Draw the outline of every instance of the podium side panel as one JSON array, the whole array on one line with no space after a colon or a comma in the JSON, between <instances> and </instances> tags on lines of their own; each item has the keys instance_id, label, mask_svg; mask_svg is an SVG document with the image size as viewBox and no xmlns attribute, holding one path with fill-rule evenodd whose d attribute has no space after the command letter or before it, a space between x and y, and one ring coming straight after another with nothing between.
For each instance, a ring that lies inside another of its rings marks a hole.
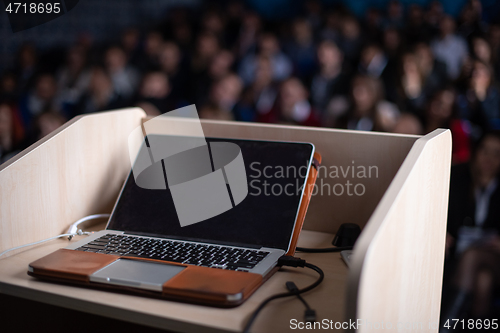
<instances>
[{"instance_id":1,"label":"podium side panel","mask_svg":"<svg viewBox=\"0 0 500 333\"><path fill-rule=\"evenodd\" d=\"M140 125L145 112L138 108L115 111L99 113L74 118L57 130L42 139L0 166L0 252L6 249L48 238L65 232L70 224L87 215L110 212L127 173L130 169L130 160L128 154L127 137L134 128ZM15 254L15 250L6 255Z\"/></svg>"},{"instance_id":2,"label":"podium side panel","mask_svg":"<svg viewBox=\"0 0 500 333\"><path fill-rule=\"evenodd\" d=\"M365 228L356 245L348 281L347 312L348 318L362 320L357 332L372 332L382 325L389 325L401 332L437 332L440 309L447 215L451 158L451 134L449 130L436 130L416 142Z\"/></svg>"}]
</instances>

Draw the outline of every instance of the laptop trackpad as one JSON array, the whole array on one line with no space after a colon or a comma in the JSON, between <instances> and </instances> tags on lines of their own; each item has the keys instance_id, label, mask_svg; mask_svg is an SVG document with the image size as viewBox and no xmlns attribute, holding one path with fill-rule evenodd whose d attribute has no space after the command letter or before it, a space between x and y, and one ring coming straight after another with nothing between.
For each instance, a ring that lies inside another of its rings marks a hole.
<instances>
[{"instance_id":1,"label":"laptop trackpad","mask_svg":"<svg viewBox=\"0 0 500 333\"><path fill-rule=\"evenodd\" d=\"M155 263L137 260L123 259L119 259L90 275L90 281L95 282L118 285L157 291L161 292L163 284L182 271L185 267L181 266L166 264Z\"/></svg>"}]
</instances>

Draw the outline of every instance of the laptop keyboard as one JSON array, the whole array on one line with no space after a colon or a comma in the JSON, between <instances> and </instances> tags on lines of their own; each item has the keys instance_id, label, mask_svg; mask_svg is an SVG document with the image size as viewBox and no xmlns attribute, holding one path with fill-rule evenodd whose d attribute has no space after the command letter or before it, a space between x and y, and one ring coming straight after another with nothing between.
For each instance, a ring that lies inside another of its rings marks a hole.
<instances>
[{"instance_id":1,"label":"laptop keyboard","mask_svg":"<svg viewBox=\"0 0 500 333\"><path fill-rule=\"evenodd\" d=\"M110 234L107 234L86 244L76 250L114 255L145 258L161 260L208 267L232 270L247 271L253 268L270 253L266 251L263 251L206 244L192 243L160 239L154 239L130 236Z\"/></svg>"}]
</instances>

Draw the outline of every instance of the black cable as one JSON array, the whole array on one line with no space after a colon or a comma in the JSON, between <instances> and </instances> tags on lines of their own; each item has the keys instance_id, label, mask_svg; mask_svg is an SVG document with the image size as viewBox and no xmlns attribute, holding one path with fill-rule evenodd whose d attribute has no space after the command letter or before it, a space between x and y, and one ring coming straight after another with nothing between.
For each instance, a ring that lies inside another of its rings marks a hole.
<instances>
[{"instance_id":1,"label":"black cable","mask_svg":"<svg viewBox=\"0 0 500 333\"><path fill-rule=\"evenodd\" d=\"M295 292L291 292L276 294L265 299L259 306L252 314L244 328L243 332L248 333L251 326L262 309L270 302L275 299L293 296L299 295L315 288L323 281L324 277L324 272L320 268L301 259L289 256L282 256L278 261L278 266L301 267L306 267L316 271L319 275L318 279L310 285L302 289L299 289Z\"/></svg>"},{"instance_id":2,"label":"black cable","mask_svg":"<svg viewBox=\"0 0 500 333\"><path fill-rule=\"evenodd\" d=\"M322 248L308 248L298 247L297 246L296 251L298 251L306 253L323 253L334 252L338 252L346 250L352 250L353 248L353 246L344 246L346 247L342 247Z\"/></svg>"},{"instance_id":3,"label":"black cable","mask_svg":"<svg viewBox=\"0 0 500 333\"><path fill-rule=\"evenodd\" d=\"M298 288L293 281L288 281L287 283L286 281L286 286L289 291L293 293L295 293L299 290ZM300 294L296 294L297 298L303 303L306 308L306 309L310 310L311 309L307 302L304 300Z\"/></svg>"},{"instance_id":4,"label":"black cable","mask_svg":"<svg viewBox=\"0 0 500 333\"><path fill-rule=\"evenodd\" d=\"M314 311L300 294L296 294L297 298L303 303L306 308L304 315L304 318L306 322L315 322L316 320L316 314L315 309ZM288 281L287 283L286 281L286 286L289 291L295 293L299 290L298 288L293 281Z\"/></svg>"}]
</instances>

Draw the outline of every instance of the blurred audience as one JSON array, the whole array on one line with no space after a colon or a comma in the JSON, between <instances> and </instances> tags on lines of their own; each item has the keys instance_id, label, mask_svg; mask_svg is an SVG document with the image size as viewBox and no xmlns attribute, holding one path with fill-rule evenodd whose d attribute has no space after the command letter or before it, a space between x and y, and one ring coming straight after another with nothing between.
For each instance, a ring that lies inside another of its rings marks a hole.
<instances>
[{"instance_id":1,"label":"blurred audience","mask_svg":"<svg viewBox=\"0 0 500 333\"><path fill-rule=\"evenodd\" d=\"M75 43L67 48L65 62L55 66L46 55L56 51L39 49L33 41L24 41L19 48L15 66L0 73L0 103L9 107L17 130L16 144L21 148L35 140L40 116L59 114L67 120L76 115L129 106L141 106L152 116L194 103L199 107L201 117L230 120L271 122L414 134L425 134L439 127L450 128L453 134L453 163L465 163L470 157L470 148L486 132L500 128L500 89L496 83L500 75L500 21L485 21L480 0L468 0L457 18L446 15L440 2L434 0L427 7L414 3L404 4L397 0L390 0L385 10L374 8L367 10L361 20L340 4L331 5L319 0L305 1L299 15L281 21L265 18L239 1L229 1L225 4L203 2L197 10L181 6L170 9L162 22L141 27L129 26L118 35L118 39L96 44L97 39L87 33L76 36Z\"/></svg>"},{"instance_id":2,"label":"blurred audience","mask_svg":"<svg viewBox=\"0 0 500 333\"><path fill-rule=\"evenodd\" d=\"M448 231L446 239L446 251L445 282L443 292L443 307L441 319L442 324L451 319L473 318L477 319L494 318L493 305L495 294L498 290L500 278L500 189L497 182L500 170L500 132L487 132L479 142L473 157L470 163L457 165L452 168L448 216Z\"/></svg>"}]
</instances>

